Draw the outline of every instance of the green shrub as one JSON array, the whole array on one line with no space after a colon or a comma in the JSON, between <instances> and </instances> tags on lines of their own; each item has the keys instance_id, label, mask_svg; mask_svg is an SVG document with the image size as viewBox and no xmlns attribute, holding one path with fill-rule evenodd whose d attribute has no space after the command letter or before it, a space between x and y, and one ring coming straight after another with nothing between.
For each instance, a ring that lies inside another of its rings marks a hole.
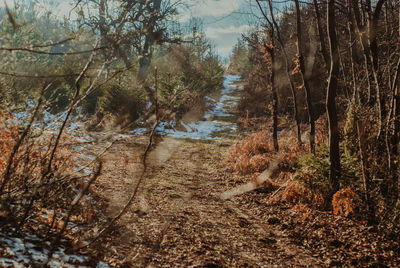
<instances>
[{"instance_id":1,"label":"green shrub","mask_svg":"<svg viewBox=\"0 0 400 268\"><path fill-rule=\"evenodd\" d=\"M359 155L358 154L358 140L357 127L357 123L356 123L360 114L360 107L355 103L355 99L350 103L346 118L344 129L344 147L346 155L351 156Z\"/></svg>"},{"instance_id":2,"label":"green shrub","mask_svg":"<svg viewBox=\"0 0 400 268\"><path fill-rule=\"evenodd\" d=\"M44 97L45 97L48 104L47 111L53 114L56 114L65 110L66 108L70 103L70 99L72 94L70 89L69 86L62 83L55 83L54 85L50 87L48 91L45 92Z\"/></svg>"},{"instance_id":3,"label":"green shrub","mask_svg":"<svg viewBox=\"0 0 400 268\"><path fill-rule=\"evenodd\" d=\"M99 98L98 103L98 111L105 113L110 113L118 116L118 118L125 118L131 121L137 120L144 110L145 106L145 94L143 90L139 87L131 86L133 87L123 87L120 85L115 83L108 85L102 89L103 95Z\"/></svg>"},{"instance_id":4,"label":"green shrub","mask_svg":"<svg viewBox=\"0 0 400 268\"><path fill-rule=\"evenodd\" d=\"M223 83L225 70L216 57L210 56L204 60L204 64L205 71L204 75L205 87L203 91L208 92L209 92L216 89L221 88Z\"/></svg>"},{"instance_id":5,"label":"green shrub","mask_svg":"<svg viewBox=\"0 0 400 268\"><path fill-rule=\"evenodd\" d=\"M296 170L295 179L304 182L311 190L315 190L323 193L324 197L328 196L330 194L329 179L329 170L330 166L329 161L329 151L327 145L321 145L316 147L316 155L310 154L310 153L302 155L298 158L298 167ZM340 189L348 187L359 193L361 192L361 171L360 160L344 153L343 146L341 146L341 168Z\"/></svg>"},{"instance_id":6,"label":"green shrub","mask_svg":"<svg viewBox=\"0 0 400 268\"><path fill-rule=\"evenodd\" d=\"M158 96L159 98L159 105L165 109L172 111L178 112L178 113L183 111L185 105L183 97L185 91L185 87L181 77L182 77L182 73L174 74L168 73L164 74L160 77L159 90Z\"/></svg>"}]
</instances>

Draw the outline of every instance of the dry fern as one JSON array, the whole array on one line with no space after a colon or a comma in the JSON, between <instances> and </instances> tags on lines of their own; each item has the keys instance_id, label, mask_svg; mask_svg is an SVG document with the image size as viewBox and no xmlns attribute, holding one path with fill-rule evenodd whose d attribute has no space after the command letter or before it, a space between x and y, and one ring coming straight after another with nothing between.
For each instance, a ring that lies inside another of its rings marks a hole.
<instances>
[{"instance_id":1,"label":"dry fern","mask_svg":"<svg viewBox=\"0 0 400 268\"><path fill-rule=\"evenodd\" d=\"M352 191L349 187L346 188L341 190L335 193L333 197L332 202L333 211L334 215L350 216L354 215L358 206L358 205L361 201L357 194Z\"/></svg>"}]
</instances>

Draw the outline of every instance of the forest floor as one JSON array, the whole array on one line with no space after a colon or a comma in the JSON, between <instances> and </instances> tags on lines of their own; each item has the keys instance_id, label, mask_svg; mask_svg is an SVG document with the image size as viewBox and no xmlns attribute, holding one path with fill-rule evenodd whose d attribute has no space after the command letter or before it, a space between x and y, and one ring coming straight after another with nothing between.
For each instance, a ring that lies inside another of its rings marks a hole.
<instances>
[{"instance_id":1,"label":"forest floor","mask_svg":"<svg viewBox=\"0 0 400 268\"><path fill-rule=\"evenodd\" d=\"M376 267L395 267L399 265L399 247L380 236L363 222L335 216L325 212L295 211L289 204L268 205L267 201L272 193L272 189L265 187L239 195L228 200L222 200L221 195L225 192L247 182L248 178L233 174L226 160L226 156L235 140L221 140L217 141L164 138L157 144L148 157L148 169L134 202L127 212L119 221L111 233L98 249L98 253L104 257L105 261L124 267L291 267L367 266ZM93 191L99 194L100 198L108 201L99 208L106 217L113 217L123 208L133 191L141 172L140 157L146 143L145 136L118 141L103 157L105 161L103 173L94 186Z\"/></svg>"}]
</instances>

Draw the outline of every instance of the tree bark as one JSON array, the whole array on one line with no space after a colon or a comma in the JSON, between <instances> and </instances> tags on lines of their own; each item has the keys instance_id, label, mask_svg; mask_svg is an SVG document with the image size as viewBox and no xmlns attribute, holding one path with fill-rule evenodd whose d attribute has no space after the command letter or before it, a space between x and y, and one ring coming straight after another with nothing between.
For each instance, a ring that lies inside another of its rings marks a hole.
<instances>
[{"instance_id":1,"label":"tree bark","mask_svg":"<svg viewBox=\"0 0 400 268\"><path fill-rule=\"evenodd\" d=\"M320 47L326 66L326 68L329 72L330 64L330 58L329 53L324 40L324 35L321 20L321 16L318 5L317 0L313 0L314 10L316 15L317 27L318 32L319 36Z\"/></svg>"},{"instance_id":2,"label":"tree bark","mask_svg":"<svg viewBox=\"0 0 400 268\"><path fill-rule=\"evenodd\" d=\"M310 127L310 135L309 139L310 145L310 149L311 153L315 154L315 121L311 96L309 81L309 79L305 76L306 70L304 59L304 42L302 37L301 18L299 0L295 0L296 17L297 31L297 52L299 60L300 69L301 75L302 80L305 91L306 101L308 110L308 114Z\"/></svg>"},{"instance_id":3,"label":"tree bark","mask_svg":"<svg viewBox=\"0 0 400 268\"><path fill-rule=\"evenodd\" d=\"M271 59L271 71L270 80L272 92L273 102L273 137L274 149L276 152L279 151L278 138L278 129L277 131L278 125L278 97L275 80L276 69L275 58L275 31L273 23L269 19L265 13L258 0L256 1L261 12L266 20L269 27L269 35L271 43L270 46L266 46L267 51L270 55Z\"/></svg>"},{"instance_id":4,"label":"tree bark","mask_svg":"<svg viewBox=\"0 0 400 268\"><path fill-rule=\"evenodd\" d=\"M155 37L155 32L154 32L161 7L162 0L153 0L146 4L146 9L147 8L149 13L152 16L146 28L146 35L144 43L143 51L141 57L139 61L139 68L138 77L140 81L144 81L146 79L150 66L153 53L153 47L157 41ZM150 5L152 2L152 6Z\"/></svg>"},{"instance_id":5,"label":"tree bark","mask_svg":"<svg viewBox=\"0 0 400 268\"><path fill-rule=\"evenodd\" d=\"M337 39L335 27L336 22L335 15L335 0L328 0L327 22L330 51L330 71L328 81L326 104L328 116L329 128L329 148L330 170L329 179L332 195L339 190L340 166L339 137L336 103L335 99L338 86L337 79L339 72L339 55Z\"/></svg>"},{"instance_id":6,"label":"tree bark","mask_svg":"<svg viewBox=\"0 0 400 268\"><path fill-rule=\"evenodd\" d=\"M300 146L302 144L301 135L300 121L298 113L298 109L297 98L296 92L293 80L290 73L289 60L286 49L284 44L280 33L279 28L276 22L273 11L272 2L271 0L268 0L269 7L270 11L270 15L272 22L275 27L277 38L277 40L281 47L284 56L286 73L289 81L294 105L293 109L297 130L297 141Z\"/></svg>"},{"instance_id":7,"label":"tree bark","mask_svg":"<svg viewBox=\"0 0 400 268\"><path fill-rule=\"evenodd\" d=\"M278 96L276 86L275 77L276 73L275 52L274 32L274 28L270 28L270 33L271 43L269 51L271 59L271 84L273 100L273 137L274 149L277 153L279 151L278 138Z\"/></svg>"}]
</instances>

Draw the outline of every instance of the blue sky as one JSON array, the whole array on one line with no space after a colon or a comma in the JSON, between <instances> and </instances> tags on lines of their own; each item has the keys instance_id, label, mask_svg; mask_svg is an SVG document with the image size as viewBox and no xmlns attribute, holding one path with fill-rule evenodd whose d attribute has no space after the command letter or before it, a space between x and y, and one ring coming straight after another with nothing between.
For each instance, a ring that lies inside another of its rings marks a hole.
<instances>
[{"instance_id":1,"label":"blue sky","mask_svg":"<svg viewBox=\"0 0 400 268\"><path fill-rule=\"evenodd\" d=\"M192 18L198 18L202 20L204 24L204 31L206 35L213 43L217 52L223 57L227 57L230 55L232 48L241 34L247 32L254 25L255 15L259 13L254 0L170 0L173 1L179 1L182 3L179 16L177 16L177 20L183 23L187 22ZM56 16L61 18L67 15L72 7L72 0L20 0L20 2L35 2L39 12L51 11ZM54 2L59 3L56 9L47 3ZM14 0L6 0L7 3L12 9ZM3 0L0 0L0 6L4 6Z\"/></svg>"},{"instance_id":2,"label":"blue sky","mask_svg":"<svg viewBox=\"0 0 400 268\"><path fill-rule=\"evenodd\" d=\"M254 5L256 1L252 0L187 0L189 8L182 11L181 10L182 16L179 21L188 21L191 17L203 19L204 25L204 30L206 35L215 45L216 50L221 56L226 57L230 55L232 48L241 34L249 31L254 24L255 18L254 14L258 14L258 11Z\"/></svg>"}]
</instances>

